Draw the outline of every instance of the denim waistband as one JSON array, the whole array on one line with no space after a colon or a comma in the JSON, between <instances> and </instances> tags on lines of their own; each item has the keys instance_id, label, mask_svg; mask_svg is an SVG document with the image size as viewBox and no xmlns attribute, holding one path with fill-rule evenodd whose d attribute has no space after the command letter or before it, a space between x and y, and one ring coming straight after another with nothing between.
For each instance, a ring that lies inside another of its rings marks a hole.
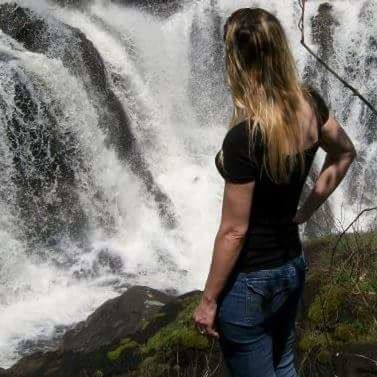
<instances>
[{"instance_id":1,"label":"denim waistband","mask_svg":"<svg viewBox=\"0 0 377 377\"><path fill-rule=\"evenodd\" d=\"M240 271L236 273L239 278L247 277L249 276L255 278L266 278L276 276L277 272L282 272L282 273L296 270L296 268L307 269L307 263L303 251L300 255L291 259L282 265L273 268L261 269L249 272L242 272Z\"/></svg>"}]
</instances>

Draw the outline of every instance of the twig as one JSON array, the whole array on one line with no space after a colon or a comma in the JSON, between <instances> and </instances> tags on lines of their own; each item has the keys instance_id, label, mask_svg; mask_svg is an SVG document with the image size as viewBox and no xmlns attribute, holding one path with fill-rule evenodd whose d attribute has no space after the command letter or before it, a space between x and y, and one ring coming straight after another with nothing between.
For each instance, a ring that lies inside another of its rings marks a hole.
<instances>
[{"instance_id":1,"label":"twig","mask_svg":"<svg viewBox=\"0 0 377 377\"><path fill-rule=\"evenodd\" d=\"M355 218L342 232L338 237L338 238L332 250L330 265L329 273L331 274L333 268L333 264L336 251L340 241L349 228L353 226L353 225L364 213L369 212L375 210L377 210L377 207L372 207L370 208L366 208L361 211Z\"/></svg>"},{"instance_id":2,"label":"twig","mask_svg":"<svg viewBox=\"0 0 377 377\"><path fill-rule=\"evenodd\" d=\"M377 325L377 320L375 315L374 312L373 307L372 309L367 299L361 289L357 281L355 281L355 283L356 287L361 295L361 296L366 308L369 309L370 313L370 314L375 325Z\"/></svg>"},{"instance_id":3,"label":"twig","mask_svg":"<svg viewBox=\"0 0 377 377\"><path fill-rule=\"evenodd\" d=\"M366 356L359 354L354 354L352 355L357 356L359 357L367 360L372 362L373 363L377 366L377 361L370 358Z\"/></svg>"},{"instance_id":4,"label":"twig","mask_svg":"<svg viewBox=\"0 0 377 377\"><path fill-rule=\"evenodd\" d=\"M305 25L304 21L306 0L298 0L301 10L301 14L299 22L298 27L301 32L301 39L300 41L306 50L330 72L349 89L353 92L353 94L361 99L368 107L373 113L377 115L377 111L373 105L355 88L352 86L344 79L330 67L327 63L314 53L314 51L306 44L305 39L305 33L304 31Z\"/></svg>"}]
</instances>

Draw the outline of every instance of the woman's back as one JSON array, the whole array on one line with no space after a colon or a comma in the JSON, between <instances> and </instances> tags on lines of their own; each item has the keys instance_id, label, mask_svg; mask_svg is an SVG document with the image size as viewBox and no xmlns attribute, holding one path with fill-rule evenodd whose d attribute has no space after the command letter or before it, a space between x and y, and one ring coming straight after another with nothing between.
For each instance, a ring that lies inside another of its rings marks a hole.
<instances>
[{"instance_id":1,"label":"woman's back","mask_svg":"<svg viewBox=\"0 0 377 377\"><path fill-rule=\"evenodd\" d=\"M319 93L313 87L307 86L314 101L312 107L308 101L302 105L299 116L305 129L302 145L298 147L295 153L300 150L304 151L304 170L301 175L299 166L291 172L289 180L285 183L277 183L272 180L263 168L262 159L265 148L260 138L257 137L249 147L248 140L248 121L243 121L230 128L224 138L222 149L216 154L215 161L217 169L226 181L236 183L245 183L252 180L256 181L250 215L248 232L242 249L237 268L244 272L273 267L283 264L289 259L300 255L302 248L297 224L293 223L292 220L296 212L302 189L319 146L320 128L327 120L329 116L329 110ZM223 164L219 163L222 157Z\"/></svg>"}]
</instances>

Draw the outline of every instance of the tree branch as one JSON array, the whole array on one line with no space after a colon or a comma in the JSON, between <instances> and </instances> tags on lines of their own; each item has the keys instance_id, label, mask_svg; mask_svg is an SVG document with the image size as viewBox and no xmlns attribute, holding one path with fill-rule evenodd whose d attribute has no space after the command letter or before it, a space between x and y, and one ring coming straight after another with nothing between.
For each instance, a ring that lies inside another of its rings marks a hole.
<instances>
[{"instance_id":1,"label":"tree branch","mask_svg":"<svg viewBox=\"0 0 377 377\"><path fill-rule=\"evenodd\" d=\"M372 207L370 208L366 208L361 211L354 219L342 232L338 237L337 240L332 249L331 259L329 272L331 273L333 266L334 259L337 248L342 238L345 234L352 226L364 213L372 211L377 210L377 207Z\"/></svg>"},{"instance_id":2,"label":"tree branch","mask_svg":"<svg viewBox=\"0 0 377 377\"><path fill-rule=\"evenodd\" d=\"M301 10L301 14L299 22L298 27L301 32L301 38L300 42L306 50L330 72L345 86L352 91L354 95L360 98L368 107L373 113L377 115L377 111L375 107L356 89L352 86L336 72L324 61L318 56L314 52L305 42L305 24L304 20L305 14L305 8L306 0L298 0Z\"/></svg>"}]
</instances>

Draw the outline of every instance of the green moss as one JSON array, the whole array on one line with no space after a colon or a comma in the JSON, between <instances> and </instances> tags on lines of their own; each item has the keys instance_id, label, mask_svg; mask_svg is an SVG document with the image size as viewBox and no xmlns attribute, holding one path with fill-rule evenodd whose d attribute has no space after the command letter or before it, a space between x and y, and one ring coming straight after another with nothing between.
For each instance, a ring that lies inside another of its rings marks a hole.
<instances>
[{"instance_id":1,"label":"green moss","mask_svg":"<svg viewBox=\"0 0 377 377\"><path fill-rule=\"evenodd\" d=\"M300 350L306 352L310 351L315 348L322 348L326 346L327 344L326 334L322 333L310 332L306 334L300 339L300 340L298 344Z\"/></svg>"},{"instance_id":2,"label":"green moss","mask_svg":"<svg viewBox=\"0 0 377 377\"><path fill-rule=\"evenodd\" d=\"M331 353L329 351L325 350L321 350L317 355L317 360L322 364L326 364L330 363L331 359Z\"/></svg>"},{"instance_id":3,"label":"green moss","mask_svg":"<svg viewBox=\"0 0 377 377\"><path fill-rule=\"evenodd\" d=\"M111 361L113 362L118 360L121 356L125 350L133 349L139 347L139 344L133 340L129 338L124 338L120 343L114 350L108 352L107 354L107 358Z\"/></svg>"},{"instance_id":4,"label":"green moss","mask_svg":"<svg viewBox=\"0 0 377 377\"><path fill-rule=\"evenodd\" d=\"M146 345L142 350L143 353L147 353L170 350L174 347L178 346L182 346L184 348L192 348L199 349L203 350L209 348L209 342L207 338L199 334L195 328L191 328L175 323L173 323L166 326L156 333L153 337L149 339Z\"/></svg>"},{"instance_id":5,"label":"green moss","mask_svg":"<svg viewBox=\"0 0 377 377\"><path fill-rule=\"evenodd\" d=\"M149 339L145 345L141 349L142 354L148 354L156 352L169 352L172 348L179 347L203 350L209 348L210 344L209 339L198 332L192 320L192 314L198 304L200 299L199 295L184 298L180 304L181 310L175 320L162 328Z\"/></svg>"},{"instance_id":6,"label":"green moss","mask_svg":"<svg viewBox=\"0 0 377 377\"><path fill-rule=\"evenodd\" d=\"M373 296L377 294L377 281L375 281L367 277L363 277L365 278L359 280L358 282L358 286L362 294L369 295Z\"/></svg>"},{"instance_id":7,"label":"green moss","mask_svg":"<svg viewBox=\"0 0 377 377\"><path fill-rule=\"evenodd\" d=\"M333 354L351 344L376 344L377 334L377 254L373 252L377 247L377 232L372 232L358 232L344 234L338 244L339 235L330 235L309 241L306 246L309 254L313 256L310 270L306 280L309 286L306 297L312 301L307 313L307 318L300 321L301 337L298 343L299 350L308 354L303 359L305 368L311 369L313 359L320 364L329 364ZM335 244L337 244L334 261L332 260L333 252Z\"/></svg>"},{"instance_id":8,"label":"green moss","mask_svg":"<svg viewBox=\"0 0 377 377\"><path fill-rule=\"evenodd\" d=\"M143 318L143 319L140 320L139 325L142 330L143 330L147 327L150 322L150 321L147 320Z\"/></svg>"},{"instance_id":9,"label":"green moss","mask_svg":"<svg viewBox=\"0 0 377 377\"><path fill-rule=\"evenodd\" d=\"M322 287L320 293L316 297L311 305L309 309L308 316L309 320L314 324L318 325L331 323L337 320L338 316L343 304L345 303L345 298L348 291L343 287L338 286L327 285Z\"/></svg>"},{"instance_id":10,"label":"green moss","mask_svg":"<svg viewBox=\"0 0 377 377\"><path fill-rule=\"evenodd\" d=\"M340 340L344 342L349 342L352 338L354 341L356 336L357 338L357 334L355 330L352 325L345 323L339 323L335 328L333 334L334 338Z\"/></svg>"},{"instance_id":11,"label":"green moss","mask_svg":"<svg viewBox=\"0 0 377 377\"><path fill-rule=\"evenodd\" d=\"M156 377L162 377L166 376L167 372L169 372L170 366L168 363L165 363L161 362L159 358L155 356L147 356L138 367L137 375L140 376L139 375L147 377L151 376Z\"/></svg>"},{"instance_id":12,"label":"green moss","mask_svg":"<svg viewBox=\"0 0 377 377\"><path fill-rule=\"evenodd\" d=\"M94 373L93 377L104 377L104 375L102 371L98 370Z\"/></svg>"},{"instance_id":13,"label":"green moss","mask_svg":"<svg viewBox=\"0 0 377 377\"><path fill-rule=\"evenodd\" d=\"M165 314L162 310L161 312L157 312L152 318L152 320L154 320L165 317Z\"/></svg>"}]
</instances>

